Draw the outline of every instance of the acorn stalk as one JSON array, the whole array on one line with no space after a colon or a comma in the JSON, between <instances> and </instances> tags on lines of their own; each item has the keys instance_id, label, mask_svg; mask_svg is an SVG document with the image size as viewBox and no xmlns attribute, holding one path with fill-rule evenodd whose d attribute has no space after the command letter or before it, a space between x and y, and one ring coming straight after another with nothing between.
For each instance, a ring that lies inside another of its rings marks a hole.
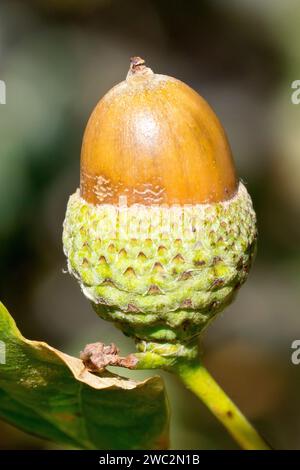
<instances>
[{"instance_id":1,"label":"acorn stalk","mask_svg":"<svg viewBox=\"0 0 300 470\"><path fill-rule=\"evenodd\" d=\"M190 377L186 370L195 370L195 361L198 357L197 337L218 314L231 303L241 285L245 282L255 253L257 234L255 214L250 197L243 183L237 178L229 144L220 122L205 100L189 87L177 79L154 73L140 57L134 57L125 81L112 88L97 104L90 118L84 135L81 156L80 188L70 197L64 222L63 243L70 273L78 279L82 290L99 316L112 322L126 334L134 338L138 352L122 359L113 345L105 350L103 346L89 344L81 356L91 370L98 370L109 364L121 365L133 368L163 368L179 374L186 383ZM248 448L249 441L240 440L241 444ZM257 437L253 442L259 447Z\"/></svg>"}]
</instances>

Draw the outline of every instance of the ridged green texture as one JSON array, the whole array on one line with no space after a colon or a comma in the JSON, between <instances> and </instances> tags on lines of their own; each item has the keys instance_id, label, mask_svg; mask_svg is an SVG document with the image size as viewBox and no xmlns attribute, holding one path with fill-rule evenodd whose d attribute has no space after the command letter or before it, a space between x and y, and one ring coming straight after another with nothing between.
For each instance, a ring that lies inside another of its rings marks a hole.
<instances>
[{"instance_id":1,"label":"ridged green texture","mask_svg":"<svg viewBox=\"0 0 300 470\"><path fill-rule=\"evenodd\" d=\"M244 185L240 182L237 194L229 201L211 204L201 204L192 206L152 207L137 205L128 207L108 205L94 206L84 201L77 192L70 197L64 224L63 240L65 253L68 259L69 270L79 281L84 294L91 300L97 313L102 317L114 322L127 334L146 341L178 342L188 340L199 333L218 312L231 302L236 291L245 281L254 255L257 235L255 215L250 197Z\"/></svg>"}]
</instances>

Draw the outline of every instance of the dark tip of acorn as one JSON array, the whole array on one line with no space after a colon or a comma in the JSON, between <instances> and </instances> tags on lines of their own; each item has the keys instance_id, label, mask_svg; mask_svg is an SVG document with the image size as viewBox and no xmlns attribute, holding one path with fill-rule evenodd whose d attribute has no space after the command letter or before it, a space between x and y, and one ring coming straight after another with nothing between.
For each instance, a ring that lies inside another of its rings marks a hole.
<instances>
[{"instance_id":1,"label":"dark tip of acorn","mask_svg":"<svg viewBox=\"0 0 300 470\"><path fill-rule=\"evenodd\" d=\"M145 60L138 56L135 56L130 58L130 65L129 70L127 75L127 79L132 79L136 78L139 79L143 79L153 75L153 71L145 65Z\"/></svg>"},{"instance_id":2,"label":"dark tip of acorn","mask_svg":"<svg viewBox=\"0 0 300 470\"><path fill-rule=\"evenodd\" d=\"M145 60L140 57L136 56L130 58L130 71L131 69L132 73L136 73L137 71L141 70L141 68L145 67Z\"/></svg>"}]
</instances>

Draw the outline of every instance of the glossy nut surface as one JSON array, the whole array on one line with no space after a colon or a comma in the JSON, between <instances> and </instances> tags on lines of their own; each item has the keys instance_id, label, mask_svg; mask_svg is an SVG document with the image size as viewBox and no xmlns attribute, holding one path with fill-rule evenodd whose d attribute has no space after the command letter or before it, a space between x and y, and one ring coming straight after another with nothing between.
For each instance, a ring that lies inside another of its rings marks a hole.
<instances>
[{"instance_id":1,"label":"glossy nut surface","mask_svg":"<svg viewBox=\"0 0 300 470\"><path fill-rule=\"evenodd\" d=\"M217 202L229 199L237 192L237 180L230 148L224 131L217 117L206 101L193 90L182 82L168 76L155 74L141 62L134 58L127 79L110 90L97 104L89 120L84 136L81 155L81 196L88 202L95 204L118 204L121 196L126 196L127 205L138 203L146 205L161 204L191 204Z\"/></svg>"}]
</instances>

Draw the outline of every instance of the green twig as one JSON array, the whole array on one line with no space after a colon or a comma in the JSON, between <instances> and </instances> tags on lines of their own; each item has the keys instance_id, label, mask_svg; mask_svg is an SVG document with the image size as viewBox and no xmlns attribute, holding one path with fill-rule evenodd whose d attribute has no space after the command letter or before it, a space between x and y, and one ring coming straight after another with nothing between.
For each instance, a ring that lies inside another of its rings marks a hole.
<instances>
[{"instance_id":1,"label":"green twig","mask_svg":"<svg viewBox=\"0 0 300 470\"><path fill-rule=\"evenodd\" d=\"M237 407L216 382L205 368L199 362L193 361L180 361L171 368L171 371L181 378L186 387L192 391L196 396L200 398L216 417L221 422L236 441L243 449L250 450L271 450L267 444Z\"/></svg>"},{"instance_id":2,"label":"green twig","mask_svg":"<svg viewBox=\"0 0 300 470\"><path fill-rule=\"evenodd\" d=\"M137 345L140 352L135 355L137 362L134 368L145 369L155 369L160 368L168 371L178 376L183 382L210 410L223 425L242 448L248 450L270 450L269 446L257 432L247 419L216 382L202 364L199 355L198 343L196 341L185 345L179 344L167 344L148 343L144 342Z\"/></svg>"}]
</instances>

